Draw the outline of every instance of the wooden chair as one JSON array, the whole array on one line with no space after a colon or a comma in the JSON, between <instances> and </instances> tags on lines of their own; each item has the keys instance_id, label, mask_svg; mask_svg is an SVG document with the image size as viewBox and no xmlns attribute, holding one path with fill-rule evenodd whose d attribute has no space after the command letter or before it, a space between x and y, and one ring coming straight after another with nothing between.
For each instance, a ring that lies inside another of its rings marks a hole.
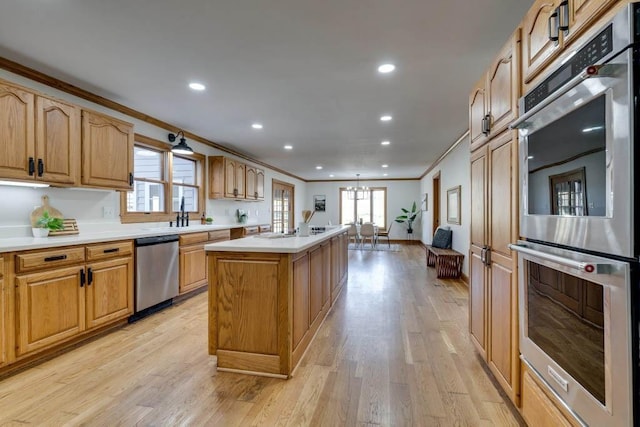
<instances>
[{"instance_id":1,"label":"wooden chair","mask_svg":"<svg viewBox=\"0 0 640 427\"><path fill-rule=\"evenodd\" d=\"M350 226L347 233L348 234L349 244L353 238L355 245L357 246L360 242L360 240L357 228L355 224L350 224Z\"/></svg>"},{"instance_id":2,"label":"wooden chair","mask_svg":"<svg viewBox=\"0 0 640 427\"><path fill-rule=\"evenodd\" d=\"M393 222L391 222L388 228L389 229L383 230L384 229L379 229L377 235L377 239L375 240L379 241L380 238L386 238L388 243L389 249L390 247L390 245L389 234L393 224Z\"/></svg>"},{"instance_id":3,"label":"wooden chair","mask_svg":"<svg viewBox=\"0 0 640 427\"><path fill-rule=\"evenodd\" d=\"M364 247L364 244L368 238L369 240L370 238L372 250L375 246L376 237L375 228L372 223L365 223L360 226L360 231L361 247Z\"/></svg>"}]
</instances>

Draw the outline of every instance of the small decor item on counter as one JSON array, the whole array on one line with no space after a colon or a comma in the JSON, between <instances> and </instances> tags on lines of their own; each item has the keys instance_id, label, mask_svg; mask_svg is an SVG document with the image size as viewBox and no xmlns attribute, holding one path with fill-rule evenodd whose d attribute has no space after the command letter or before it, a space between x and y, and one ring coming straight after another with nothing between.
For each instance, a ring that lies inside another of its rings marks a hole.
<instances>
[{"instance_id":1,"label":"small decor item on counter","mask_svg":"<svg viewBox=\"0 0 640 427\"><path fill-rule=\"evenodd\" d=\"M37 219L32 229L32 233L34 237L47 237L50 231L61 230L64 228L63 221L61 218L55 218L51 216L48 211L44 211L42 215Z\"/></svg>"},{"instance_id":2,"label":"small decor item on counter","mask_svg":"<svg viewBox=\"0 0 640 427\"><path fill-rule=\"evenodd\" d=\"M205 219L205 223L208 225L211 225L213 223L213 219L212 217L208 217Z\"/></svg>"},{"instance_id":3,"label":"small decor item on counter","mask_svg":"<svg viewBox=\"0 0 640 427\"><path fill-rule=\"evenodd\" d=\"M316 211L304 210L302 212L302 217L305 223L309 223L315 212Z\"/></svg>"},{"instance_id":4,"label":"small decor item on counter","mask_svg":"<svg viewBox=\"0 0 640 427\"><path fill-rule=\"evenodd\" d=\"M248 217L248 213L241 209L237 209L236 214L236 215L238 222L242 224L247 222Z\"/></svg>"},{"instance_id":5,"label":"small decor item on counter","mask_svg":"<svg viewBox=\"0 0 640 427\"><path fill-rule=\"evenodd\" d=\"M309 223L305 222L300 222L299 224L298 231L298 235L301 237L306 237L310 235L310 228Z\"/></svg>"},{"instance_id":6,"label":"small decor item on counter","mask_svg":"<svg viewBox=\"0 0 640 427\"><path fill-rule=\"evenodd\" d=\"M206 224L206 217L204 212L203 211L201 218L201 223L202 225Z\"/></svg>"},{"instance_id":7,"label":"small decor item on counter","mask_svg":"<svg viewBox=\"0 0 640 427\"><path fill-rule=\"evenodd\" d=\"M61 212L56 209L49 204L49 198L46 194L41 197L42 202L42 206L37 207L31 212L30 217L30 223L33 228L43 228L35 224L47 211L49 217L63 219L64 217Z\"/></svg>"}]
</instances>

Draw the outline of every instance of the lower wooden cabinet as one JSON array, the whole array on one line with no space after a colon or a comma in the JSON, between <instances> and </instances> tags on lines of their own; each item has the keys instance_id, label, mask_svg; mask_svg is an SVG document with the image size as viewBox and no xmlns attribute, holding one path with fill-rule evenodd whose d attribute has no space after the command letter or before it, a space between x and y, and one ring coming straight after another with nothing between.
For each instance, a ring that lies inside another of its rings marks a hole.
<instances>
[{"instance_id":1,"label":"lower wooden cabinet","mask_svg":"<svg viewBox=\"0 0 640 427\"><path fill-rule=\"evenodd\" d=\"M577 421L573 423L564 415L547 395L542 388L534 378L534 374L529 371L526 367L523 367L522 392L522 415L529 426L541 426L570 427L574 425L579 425Z\"/></svg>"},{"instance_id":2,"label":"lower wooden cabinet","mask_svg":"<svg viewBox=\"0 0 640 427\"><path fill-rule=\"evenodd\" d=\"M207 284L206 253L204 249L204 243L179 248L180 255L179 292L182 294L191 291Z\"/></svg>"},{"instance_id":3,"label":"lower wooden cabinet","mask_svg":"<svg viewBox=\"0 0 640 427\"><path fill-rule=\"evenodd\" d=\"M77 254L79 249L86 251L88 262L81 262L74 265L49 267L45 264L33 264L32 271L22 272L21 262L16 262L15 296L16 357L30 354L53 346L95 329L123 319L133 313L133 283L134 271L132 254L133 250L132 241L66 248L69 254ZM54 263L65 259L65 249L56 249L49 251L38 251L14 255L18 261L28 259L41 259Z\"/></svg>"},{"instance_id":4,"label":"lower wooden cabinet","mask_svg":"<svg viewBox=\"0 0 640 427\"><path fill-rule=\"evenodd\" d=\"M0 255L0 367L8 362L8 340L6 328L6 315L8 311L7 303L8 299L8 294L5 277L4 262L4 258Z\"/></svg>"}]
</instances>

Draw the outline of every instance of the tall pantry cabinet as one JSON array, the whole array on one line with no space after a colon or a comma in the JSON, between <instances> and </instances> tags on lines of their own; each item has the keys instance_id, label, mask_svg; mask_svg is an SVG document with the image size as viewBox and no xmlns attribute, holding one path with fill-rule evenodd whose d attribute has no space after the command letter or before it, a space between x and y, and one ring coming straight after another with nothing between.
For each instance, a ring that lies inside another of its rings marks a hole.
<instances>
[{"instance_id":1,"label":"tall pantry cabinet","mask_svg":"<svg viewBox=\"0 0 640 427\"><path fill-rule=\"evenodd\" d=\"M520 30L518 29L499 53L484 76L471 92L469 103L471 137L471 219L469 324L472 341L505 391L515 403L519 404L520 384L520 371L518 341L517 281L517 257L508 249L508 244L516 241L518 237L518 196L517 132L508 129L508 124L517 117L517 101L520 94Z\"/></svg>"}]
</instances>

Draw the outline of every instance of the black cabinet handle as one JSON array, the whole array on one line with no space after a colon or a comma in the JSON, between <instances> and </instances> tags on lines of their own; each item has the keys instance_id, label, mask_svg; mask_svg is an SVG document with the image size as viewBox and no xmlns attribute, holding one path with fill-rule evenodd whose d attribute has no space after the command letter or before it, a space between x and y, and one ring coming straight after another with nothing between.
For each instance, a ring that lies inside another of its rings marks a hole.
<instances>
[{"instance_id":1,"label":"black cabinet handle","mask_svg":"<svg viewBox=\"0 0 640 427\"><path fill-rule=\"evenodd\" d=\"M258 194L257 190L254 194L254 198L257 199L258 198Z\"/></svg>"},{"instance_id":2,"label":"black cabinet handle","mask_svg":"<svg viewBox=\"0 0 640 427\"><path fill-rule=\"evenodd\" d=\"M84 286L86 282L86 278L84 269L81 269L80 272L80 287L84 287Z\"/></svg>"},{"instance_id":3,"label":"black cabinet handle","mask_svg":"<svg viewBox=\"0 0 640 427\"><path fill-rule=\"evenodd\" d=\"M129 173L129 185L132 186L133 186L133 184L134 178L132 173Z\"/></svg>"},{"instance_id":4,"label":"black cabinet handle","mask_svg":"<svg viewBox=\"0 0 640 427\"><path fill-rule=\"evenodd\" d=\"M549 35L549 39L554 42L559 42L559 12L557 7L549 17L548 23Z\"/></svg>"},{"instance_id":5,"label":"black cabinet handle","mask_svg":"<svg viewBox=\"0 0 640 427\"><path fill-rule=\"evenodd\" d=\"M114 253L119 251L119 248L109 248L111 249L106 249L102 252L106 254L107 253Z\"/></svg>"},{"instance_id":6,"label":"black cabinet handle","mask_svg":"<svg viewBox=\"0 0 640 427\"><path fill-rule=\"evenodd\" d=\"M67 259L67 255L56 255L58 256L45 257L44 260L45 262L49 262L63 260Z\"/></svg>"},{"instance_id":7,"label":"black cabinet handle","mask_svg":"<svg viewBox=\"0 0 640 427\"><path fill-rule=\"evenodd\" d=\"M88 286L92 284L93 280L93 275L92 268L88 268L87 280L87 284Z\"/></svg>"},{"instance_id":8,"label":"black cabinet handle","mask_svg":"<svg viewBox=\"0 0 640 427\"><path fill-rule=\"evenodd\" d=\"M44 170L44 165L43 160L39 158L38 161L38 166L37 164L38 172L38 176L41 177L43 176Z\"/></svg>"},{"instance_id":9,"label":"black cabinet handle","mask_svg":"<svg viewBox=\"0 0 640 427\"><path fill-rule=\"evenodd\" d=\"M559 20L558 29L565 32L565 33L569 31L569 0L564 0L560 3L559 10Z\"/></svg>"},{"instance_id":10,"label":"black cabinet handle","mask_svg":"<svg viewBox=\"0 0 640 427\"><path fill-rule=\"evenodd\" d=\"M238 189L236 188L235 187L233 193L236 198L238 195Z\"/></svg>"},{"instance_id":11,"label":"black cabinet handle","mask_svg":"<svg viewBox=\"0 0 640 427\"><path fill-rule=\"evenodd\" d=\"M35 162L33 157L29 157L28 162L28 167L29 175L32 176L35 174Z\"/></svg>"}]
</instances>

